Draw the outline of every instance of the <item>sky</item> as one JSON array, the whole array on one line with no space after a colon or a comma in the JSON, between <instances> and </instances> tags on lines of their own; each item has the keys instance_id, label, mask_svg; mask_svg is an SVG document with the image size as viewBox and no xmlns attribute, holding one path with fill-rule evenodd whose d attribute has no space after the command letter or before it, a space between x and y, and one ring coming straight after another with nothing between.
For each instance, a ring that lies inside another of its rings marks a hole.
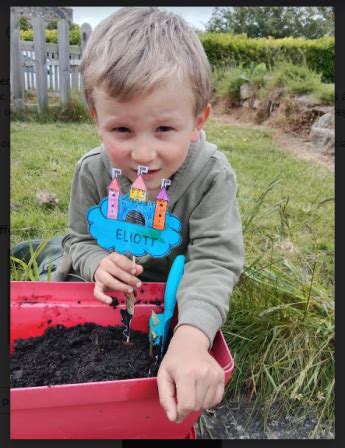
<instances>
[{"instance_id":1,"label":"sky","mask_svg":"<svg viewBox=\"0 0 345 448\"><path fill-rule=\"evenodd\" d=\"M205 30L205 25L211 17L214 7L202 7L198 6L196 7L160 7L160 9L171 11L181 16L190 24L199 30ZM73 21L78 24L89 23L93 29L102 19L103 19L118 9L120 7L72 7L73 11Z\"/></svg>"}]
</instances>

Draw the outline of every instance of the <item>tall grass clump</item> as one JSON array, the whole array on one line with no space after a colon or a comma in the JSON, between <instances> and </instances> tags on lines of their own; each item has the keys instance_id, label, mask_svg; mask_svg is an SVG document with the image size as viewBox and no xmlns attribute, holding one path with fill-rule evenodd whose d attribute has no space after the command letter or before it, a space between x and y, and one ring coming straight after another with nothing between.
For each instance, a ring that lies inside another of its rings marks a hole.
<instances>
[{"instance_id":1,"label":"tall grass clump","mask_svg":"<svg viewBox=\"0 0 345 448\"><path fill-rule=\"evenodd\" d=\"M36 104L36 96L32 94L26 97L28 101L26 109L22 112L17 112L11 109L11 120L13 121L36 122L44 124L45 123L53 123L58 121L63 122L70 122L91 123L92 121L89 111L83 102L79 93L74 92L66 104L62 105L57 101L57 98L49 98L48 106L44 112L38 113Z\"/></svg>"},{"instance_id":2,"label":"tall grass clump","mask_svg":"<svg viewBox=\"0 0 345 448\"><path fill-rule=\"evenodd\" d=\"M222 329L234 355L236 368L227 392L240 399L245 392L261 410L266 418L273 412L283 414L287 412L304 418L312 410L315 423L314 428L309 437L316 437L325 421L334 424L334 386L335 364L334 304L332 290L322 281L323 251L316 245L311 252L300 256L298 264L276 250L277 235L268 238L267 246L268 250L255 258L251 263L246 265L240 281L233 295L228 320ZM260 213L267 211L265 204L266 197L279 183L279 179L275 179L258 196L252 208L243 219L245 236L255 225L255 221ZM284 241L289 235L289 221L286 212L287 200L284 206L270 207L271 211L275 209L281 221L279 240Z\"/></svg>"},{"instance_id":3,"label":"tall grass clump","mask_svg":"<svg viewBox=\"0 0 345 448\"><path fill-rule=\"evenodd\" d=\"M275 64L272 69L268 67L263 63L257 64L253 63L246 67L241 64L218 68L214 69L212 79L213 91L219 97L226 98L234 102L239 101L241 86L246 83L255 89L257 97L264 99L268 97L270 93L278 88L283 88L285 96L303 95L301 94L310 95L315 101L329 105L334 104L335 93L334 88L334 84L327 84L322 82L321 75L308 67L305 63L295 64L287 60L281 60Z\"/></svg>"},{"instance_id":4,"label":"tall grass clump","mask_svg":"<svg viewBox=\"0 0 345 448\"><path fill-rule=\"evenodd\" d=\"M213 87L214 92L216 96L226 98L233 102L239 101L241 84L242 85L247 81L244 77L244 69L240 66L227 69L222 68L214 70L211 80Z\"/></svg>"},{"instance_id":5,"label":"tall grass clump","mask_svg":"<svg viewBox=\"0 0 345 448\"><path fill-rule=\"evenodd\" d=\"M27 259L18 258L14 256L10 256L11 275L11 279L17 281L39 281L39 270L38 259L48 243L50 239L44 239L34 251L32 245L29 245L29 253ZM48 263L47 279L49 282L52 278L52 266Z\"/></svg>"},{"instance_id":6,"label":"tall grass clump","mask_svg":"<svg viewBox=\"0 0 345 448\"><path fill-rule=\"evenodd\" d=\"M281 61L276 64L270 74L270 78L266 84L267 89L279 87L285 87L287 91L293 94L306 94L314 92L321 84L321 75L312 70L305 64L296 65L288 61Z\"/></svg>"}]
</instances>

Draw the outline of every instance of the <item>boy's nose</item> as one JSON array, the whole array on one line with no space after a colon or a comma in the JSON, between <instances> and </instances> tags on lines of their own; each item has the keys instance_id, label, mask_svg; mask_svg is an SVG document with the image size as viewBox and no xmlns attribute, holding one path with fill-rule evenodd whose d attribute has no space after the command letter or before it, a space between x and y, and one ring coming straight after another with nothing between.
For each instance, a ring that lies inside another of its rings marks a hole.
<instances>
[{"instance_id":1,"label":"boy's nose","mask_svg":"<svg viewBox=\"0 0 345 448\"><path fill-rule=\"evenodd\" d=\"M149 163L153 161L156 157L156 152L153 147L146 144L142 145L138 144L133 149L131 153L131 157L133 161L134 161L139 165L149 165Z\"/></svg>"}]
</instances>

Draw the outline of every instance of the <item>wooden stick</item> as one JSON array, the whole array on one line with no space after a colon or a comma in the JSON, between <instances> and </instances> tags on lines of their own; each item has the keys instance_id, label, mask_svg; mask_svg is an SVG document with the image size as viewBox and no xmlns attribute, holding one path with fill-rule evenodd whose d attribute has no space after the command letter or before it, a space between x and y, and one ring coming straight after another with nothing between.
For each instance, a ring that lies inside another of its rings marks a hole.
<instances>
[{"instance_id":1,"label":"wooden stick","mask_svg":"<svg viewBox=\"0 0 345 448\"><path fill-rule=\"evenodd\" d=\"M126 293L126 308L127 312L132 316L133 319L134 311L135 300L136 294L136 290L134 289L133 293ZM130 323L128 329L128 334L126 342L128 343L130 339ZM134 269L135 267L135 256L132 256L132 265Z\"/></svg>"}]
</instances>

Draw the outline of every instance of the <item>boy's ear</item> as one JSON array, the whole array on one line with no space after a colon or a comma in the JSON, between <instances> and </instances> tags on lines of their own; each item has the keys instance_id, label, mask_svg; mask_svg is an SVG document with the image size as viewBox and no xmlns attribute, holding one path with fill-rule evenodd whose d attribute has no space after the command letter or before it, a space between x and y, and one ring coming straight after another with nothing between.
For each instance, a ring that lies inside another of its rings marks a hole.
<instances>
[{"instance_id":1,"label":"boy's ear","mask_svg":"<svg viewBox=\"0 0 345 448\"><path fill-rule=\"evenodd\" d=\"M89 112L98 130L98 134L101 140L102 140L102 136L100 130L98 121L96 112L92 109L90 107Z\"/></svg>"},{"instance_id":2,"label":"boy's ear","mask_svg":"<svg viewBox=\"0 0 345 448\"><path fill-rule=\"evenodd\" d=\"M92 119L95 123L97 125L98 125L97 116L95 110L91 108L89 108L89 112Z\"/></svg>"},{"instance_id":3,"label":"boy's ear","mask_svg":"<svg viewBox=\"0 0 345 448\"><path fill-rule=\"evenodd\" d=\"M211 105L209 102L206 107L199 113L195 119L195 125L192 136L192 142L196 142L199 141L200 137L200 131L201 131L211 112Z\"/></svg>"}]
</instances>

